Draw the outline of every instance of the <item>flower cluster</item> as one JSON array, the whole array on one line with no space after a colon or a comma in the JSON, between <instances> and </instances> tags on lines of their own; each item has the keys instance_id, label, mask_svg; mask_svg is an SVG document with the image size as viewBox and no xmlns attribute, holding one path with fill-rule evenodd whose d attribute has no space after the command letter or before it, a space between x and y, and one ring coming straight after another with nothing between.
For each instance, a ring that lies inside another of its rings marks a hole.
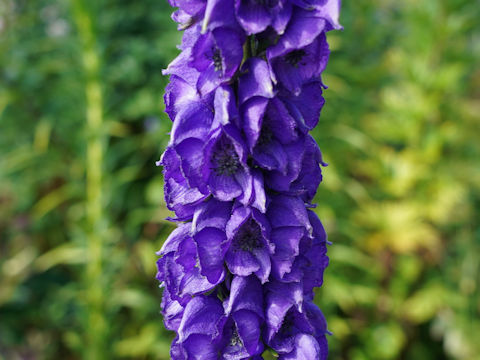
<instances>
[{"instance_id":1,"label":"flower cluster","mask_svg":"<svg viewBox=\"0 0 480 360\"><path fill-rule=\"evenodd\" d=\"M178 333L171 347L171 359L261 359L264 351L271 348L283 360L301 359L306 360L325 359L327 355L326 323L321 311L313 302L314 288L321 286L324 270L328 264L326 235L320 220L310 208L322 175L320 167L324 165L319 147L309 133L316 125L323 105L321 74L327 63L329 51L325 33L338 27L339 0L170 0L171 5L178 8L172 16L184 33L179 55L163 73L170 75L165 97L166 111L173 122L170 142L158 164L164 167L165 197L168 208L174 212L177 226L159 252L157 277L164 289L162 311L166 327Z\"/></svg>"}]
</instances>

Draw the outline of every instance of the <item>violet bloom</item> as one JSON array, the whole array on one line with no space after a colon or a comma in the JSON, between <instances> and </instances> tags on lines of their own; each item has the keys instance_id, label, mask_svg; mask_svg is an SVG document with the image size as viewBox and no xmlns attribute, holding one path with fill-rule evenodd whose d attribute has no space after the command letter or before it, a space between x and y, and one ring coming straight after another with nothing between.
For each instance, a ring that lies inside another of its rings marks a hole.
<instances>
[{"instance_id":1,"label":"violet bloom","mask_svg":"<svg viewBox=\"0 0 480 360\"><path fill-rule=\"evenodd\" d=\"M241 62L243 55L242 45L244 40L242 34L234 30L226 28L217 28L212 31L200 36L192 49L192 55L190 65L201 73L198 79L197 88L201 94L205 94L214 90L221 84L229 81L235 73Z\"/></svg>"},{"instance_id":2,"label":"violet bloom","mask_svg":"<svg viewBox=\"0 0 480 360\"><path fill-rule=\"evenodd\" d=\"M157 279L163 289L162 312L166 328L176 332L170 352L172 360L261 359L265 350L274 350L282 360L324 360L328 354L326 321L321 311L313 302L315 288L323 285L323 272L328 265L326 233L318 217L311 209L325 164L319 147L309 132L317 125L324 102L322 77L329 55L325 32L342 27L338 24L339 0L170 0L171 5L178 8L173 16L184 34L179 54L163 73L171 77L164 96L166 111L173 122L170 141L158 164L163 166L165 203L175 215L170 218L178 224L159 252Z\"/></svg>"},{"instance_id":3,"label":"violet bloom","mask_svg":"<svg viewBox=\"0 0 480 360\"><path fill-rule=\"evenodd\" d=\"M292 8L291 2L287 0L267 0L263 1L253 0L235 0L235 6L237 19L245 31L249 35L259 33L267 29L270 25L277 33L282 34L290 19Z\"/></svg>"},{"instance_id":4,"label":"violet bloom","mask_svg":"<svg viewBox=\"0 0 480 360\"><path fill-rule=\"evenodd\" d=\"M171 234L158 254L163 256L157 262L158 271L157 275L157 279L163 283L168 292L171 299L177 301L182 305L186 305L193 295L204 293L214 288L215 284L210 283L206 277L201 274L199 269L196 265L197 261L197 256L195 244L190 234L191 223L186 223L181 225L175 230Z\"/></svg>"},{"instance_id":5,"label":"violet bloom","mask_svg":"<svg viewBox=\"0 0 480 360\"><path fill-rule=\"evenodd\" d=\"M231 273L240 276L247 276L253 273L259 278L262 283L266 282L270 274L271 266L270 256L273 252L274 246L269 240L270 236L270 226L265 215L256 209L238 206L233 209L232 214L227 224L226 229L227 240L229 244L225 259L228 268Z\"/></svg>"},{"instance_id":6,"label":"violet bloom","mask_svg":"<svg viewBox=\"0 0 480 360\"><path fill-rule=\"evenodd\" d=\"M263 296L263 290L260 282L256 277L252 276L246 277L238 276L233 278L230 288L230 293L228 298L224 303L225 314L228 318L224 330L224 359L239 359L248 358L261 355L264 349L264 345L261 336L261 328L264 321Z\"/></svg>"},{"instance_id":7,"label":"violet bloom","mask_svg":"<svg viewBox=\"0 0 480 360\"><path fill-rule=\"evenodd\" d=\"M224 201L230 201L236 198L241 198L243 203L248 204L253 181L251 172L247 164L247 150L236 128L232 126L225 126L217 129L209 138L204 149L205 153L205 160L203 164L203 177L211 193L218 199Z\"/></svg>"}]
</instances>

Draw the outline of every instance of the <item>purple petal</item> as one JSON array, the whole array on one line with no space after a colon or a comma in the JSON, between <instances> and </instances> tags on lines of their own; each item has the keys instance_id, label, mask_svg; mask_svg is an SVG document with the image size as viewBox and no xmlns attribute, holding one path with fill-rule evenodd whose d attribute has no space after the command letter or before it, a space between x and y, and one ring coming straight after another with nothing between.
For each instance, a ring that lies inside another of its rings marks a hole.
<instances>
[{"instance_id":1,"label":"purple petal","mask_svg":"<svg viewBox=\"0 0 480 360\"><path fill-rule=\"evenodd\" d=\"M205 228L212 227L224 231L227 223L230 217L232 205L231 203L218 201L214 199L211 199L206 202L197 206L193 221L192 228L195 233L200 231Z\"/></svg>"},{"instance_id":2,"label":"purple petal","mask_svg":"<svg viewBox=\"0 0 480 360\"><path fill-rule=\"evenodd\" d=\"M213 51L216 45L215 40L212 33L208 33L198 37L198 39L195 43L191 51L191 56L190 65L194 68L201 73L205 71L212 65Z\"/></svg>"},{"instance_id":3,"label":"purple petal","mask_svg":"<svg viewBox=\"0 0 480 360\"><path fill-rule=\"evenodd\" d=\"M193 87L184 80L178 76L172 75L170 78L170 82L165 89L164 101L166 106L165 110L173 122L176 116L178 111L179 111L190 103L199 101L198 94L194 85ZM195 81L196 84L196 78Z\"/></svg>"},{"instance_id":4,"label":"purple petal","mask_svg":"<svg viewBox=\"0 0 480 360\"><path fill-rule=\"evenodd\" d=\"M202 27L202 31L204 34L207 30L211 31L219 27L225 27L236 28L238 25L235 18L234 9L234 5L233 0L207 0L207 4L206 8L203 22Z\"/></svg>"},{"instance_id":5,"label":"purple petal","mask_svg":"<svg viewBox=\"0 0 480 360\"><path fill-rule=\"evenodd\" d=\"M265 61L258 58L249 58L242 67L242 71L246 73L239 78L239 103L242 104L249 99L255 96L270 98L274 97L273 85L270 79L271 77L267 63Z\"/></svg>"},{"instance_id":6,"label":"purple petal","mask_svg":"<svg viewBox=\"0 0 480 360\"><path fill-rule=\"evenodd\" d=\"M224 77L229 79L233 76L235 72L238 68L243 58L243 39L239 32L230 29L224 28L218 28L212 31L215 38L216 43L221 52L222 59L225 65L224 69Z\"/></svg>"},{"instance_id":7,"label":"purple petal","mask_svg":"<svg viewBox=\"0 0 480 360\"><path fill-rule=\"evenodd\" d=\"M252 150L260 135L262 124L263 117L267 107L268 103L268 99L263 97L253 97L246 102L242 107L243 126L242 126L246 136L247 143L250 149Z\"/></svg>"},{"instance_id":8,"label":"purple petal","mask_svg":"<svg viewBox=\"0 0 480 360\"><path fill-rule=\"evenodd\" d=\"M267 114L269 119L273 119L275 121L269 121L268 125L270 129L274 135L276 139L283 144L288 144L294 142L298 140L299 136L297 129L296 120L292 116L282 100L276 97L272 99L269 103Z\"/></svg>"},{"instance_id":9,"label":"purple petal","mask_svg":"<svg viewBox=\"0 0 480 360\"><path fill-rule=\"evenodd\" d=\"M232 316L237 326L239 336L241 339L243 344L249 355L254 355L261 354L263 349L263 345L260 338L261 332L261 320L256 314L246 310L242 310L235 312Z\"/></svg>"},{"instance_id":10,"label":"purple petal","mask_svg":"<svg viewBox=\"0 0 480 360\"><path fill-rule=\"evenodd\" d=\"M253 156L257 164L261 167L268 170L276 170L281 173L285 174L287 170L287 164L288 159L283 147L280 143L275 140L271 140L269 144L265 145L259 145L255 147L254 151Z\"/></svg>"},{"instance_id":11,"label":"purple petal","mask_svg":"<svg viewBox=\"0 0 480 360\"><path fill-rule=\"evenodd\" d=\"M251 200L254 194L253 191L253 180L251 175L246 171L242 169L235 174L234 177L237 182L242 188L242 196L238 198L238 202L239 200L244 206L248 206L251 202Z\"/></svg>"},{"instance_id":12,"label":"purple petal","mask_svg":"<svg viewBox=\"0 0 480 360\"><path fill-rule=\"evenodd\" d=\"M177 115L173 124L172 131L172 143L176 145L187 139L192 138L199 139L203 142L205 141L211 129L213 118L212 111L202 103L192 103L188 106L182 109Z\"/></svg>"},{"instance_id":13,"label":"purple petal","mask_svg":"<svg viewBox=\"0 0 480 360\"><path fill-rule=\"evenodd\" d=\"M271 60L276 57L284 55L293 50L303 48L312 43L319 34L325 30L326 21L314 12L297 9L293 14L290 22L285 32L276 45L267 50L267 59Z\"/></svg>"},{"instance_id":14,"label":"purple petal","mask_svg":"<svg viewBox=\"0 0 480 360\"><path fill-rule=\"evenodd\" d=\"M309 221L307 212L304 203L297 197L281 195L278 195L273 197L267 211L267 215L273 228L288 226L304 226L309 232L313 231Z\"/></svg>"},{"instance_id":15,"label":"purple petal","mask_svg":"<svg viewBox=\"0 0 480 360\"><path fill-rule=\"evenodd\" d=\"M273 230L271 236L272 240L275 245L275 252L272 258L273 264L273 268L277 277L281 280L285 274L290 272L294 261L299 252L300 239L303 237L305 230L300 227L281 227Z\"/></svg>"},{"instance_id":16,"label":"purple petal","mask_svg":"<svg viewBox=\"0 0 480 360\"><path fill-rule=\"evenodd\" d=\"M245 251L239 251L229 250L226 255L225 259L227 264L227 266L231 273L240 276L248 276L260 270L260 265L257 259L251 252Z\"/></svg>"},{"instance_id":17,"label":"purple petal","mask_svg":"<svg viewBox=\"0 0 480 360\"><path fill-rule=\"evenodd\" d=\"M213 284L218 284L219 280L224 276L224 243L226 239L224 232L214 228L205 228L196 234L194 237L198 250L198 256L202 275L206 276L209 282Z\"/></svg>"},{"instance_id":18,"label":"purple petal","mask_svg":"<svg viewBox=\"0 0 480 360\"><path fill-rule=\"evenodd\" d=\"M284 2L279 2L279 6L277 6L277 11L275 15L272 20L272 26L278 34L283 34L286 28L291 17L292 11L292 6L290 2L291 1L282 1Z\"/></svg>"},{"instance_id":19,"label":"purple petal","mask_svg":"<svg viewBox=\"0 0 480 360\"><path fill-rule=\"evenodd\" d=\"M172 231L168 237L165 241L160 251L157 252L157 255L164 255L168 253L177 251L180 244L185 238L189 236L191 228L190 224L182 224Z\"/></svg>"},{"instance_id":20,"label":"purple petal","mask_svg":"<svg viewBox=\"0 0 480 360\"><path fill-rule=\"evenodd\" d=\"M198 296L190 301L187 305L178 331L179 338L179 342L183 342L189 338L192 334L200 334L209 336L211 340L220 334L219 328L222 326L223 308L220 301L216 297Z\"/></svg>"},{"instance_id":21,"label":"purple petal","mask_svg":"<svg viewBox=\"0 0 480 360\"><path fill-rule=\"evenodd\" d=\"M231 87L226 85L218 87L215 92L214 105L215 111L214 122L215 126L223 125L224 126L228 124L234 124L238 125L239 121L239 115L238 110L236 106L236 101L235 96Z\"/></svg>"},{"instance_id":22,"label":"purple petal","mask_svg":"<svg viewBox=\"0 0 480 360\"><path fill-rule=\"evenodd\" d=\"M301 49L295 49L284 55L271 60L271 66L273 67L277 80L290 91L296 95L300 95L302 85L311 81L318 80L327 63L330 51L326 39L324 32L318 36L311 44ZM302 97L303 103L308 103L309 99Z\"/></svg>"},{"instance_id":23,"label":"purple petal","mask_svg":"<svg viewBox=\"0 0 480 360\"><path fill-rule=\"evenodd\" d=\"M298 334L295 338L295 344L294 349L291 353L279 356L279 360L312 360L327 359L324 357L320 357L320 353L321 354L319 345L314 337L310 335L304 334Z\"/></svg>"},{"instance_id":24,"label":"purple petal","mask_svg":"<svg viewBox=\"0 0 480 360\"><path fill-rule=\"evenodd\" d=\"M299 175L302 168L302 161L304 154L305 149L304 144L305 141L303 139L293 143L284 146L284 150L285 150L288 157L288 162L286 174L276 170L267 173L265 177L265 181L270 188L277 191L284 192L288 192L290 189L291 183L297 179Z\"/></svg>"},{"instance_id":25,"label":"purple petal","mask_svg":"<svg viewBox=\"0 0 480 360\"><path fill-rule=\"evenodd\" d=\"M319 81L314 81L303 86L300 94L295 97L290 96L284 100L293 116L304 133L305 132L310 131L317 125L320 115L321 110L325 102L323 95L323 84Z\"/></svg>"},{"instance_id":26,"label":"purple petal","mask_svg":"<svg viewBox=\"0 0 480 360\"><path fill-rule=\"evenodd\" d=\"M179 294L181 298L185 297L199 294L207 292L213 289L216 285L209 282L206 277L202 276L198 268L194 268L186 273L184 275L180 284L179 289L180 289ZM223 281L223 277L220 277L219 282Z\"/></svg>"},{"instance_id":27,"label":"purple petal","mask_svg":"<svg viewBox=\"0 0 480 360\"><path fill-rule=\"evenodd\" d=\"M266 311L267 337L268 341L271 341L275 335L280 329L287 313L293 306L300 308L303 300L301 285L293 283L289 284L276 282L270 282L268 287L269 291L266 296Z\"/></svg>"},{"instance_id":28,"label":"purple petal","mask_svg":"<svg viewBox=\"0 0 480 360\"><path fill-rule=\"evenodd\" d=\"M263 177L261 172L254 169L252 172L253 180L253 201L251 202L251 206L257 208L260 212L265 213L266 211L266 197L264 188Z\"/></svg>"},{"instance_id":29,"label":"purple petal","mask_svg":"<svg viewBox=\"0 0 480 360\"><path fill-rule=\"evenodd\" d=\"M218 71L216 71L212 63L205 71L201 72L197 85L198 91L203 95L207 94L211 92L217 88L222 82L221 75Z\"/></svg>"},{"instance_id":30,"label":"purple petal","mask_svg":"<svg viewBox=\"0 0 480 360\"><path fill-rule=\"evenodd\" d=\"M252 0L236 0L235 2L236 12L237 18L240 24L246 32L249 35L261 32L269 26L271 22L271 16L262 3Z\"/></svg>"},{"instance_id":31,"label":"purple petal","mask_svg":"<svg viewBox=\"0 0 480 360\"><path fill-rule=\"evenodd\" d=\"M184 360L218 360L218 349L212 341L211 337L205 335L195 334L191 336L182 344L189 357Z\"/></svg>"},{"instance_id":32,"label":"purple petal","mask_svg":"<svg viewBox=\"0 0 480 360\"><path fill-rule=\"evenodd\" d=\"M252 212L250 208L241 206L237 206L233 211L232 215L229 220L226 226L226 234L229 241L232 241L234 236L238 231L241 226L248 220Z\"/></svg>"},{"instance_id":33,"label":"purple petal","mask_svg":"<svg viewBox=\"0 0 480 360\"><path fill-rule=\"evenodd\" d=\"M218 200L225 201L230 201L242 195L243 191L241 186L232 176L228 175L219 175L212 171L208 180L209 187L212 193Z\"/></svg>"},{"instance_id":34,"label":"purple petal","mask_svg":"<svg viewBox=\"0 0 480 360\"><path fill-rule=\"evenodd\" d=\"M255 271L255 273L262 283L262 284L266 283L270 274L271 268L270 254L266 248L260 248L262 249L254 250L253 253L257 261L260 266L259 270Z\"/></svg>"},{"instance_id":35,"label":"purple petal","mask_svg":"<svg viewBox=\"0 0 480 360\"><path fill-rule=\"evenodd\" d=\"M190 138L175 146L175 150L181 159L181 165L182 171L190 187L194 188L198 188L200 192L205 193L207 192L204 188L205 184L202 180L202 175L201 171L204 160L203 152L204 144L201 140Z\"/></svg>"},{"instance_id":36,"label":"purple petal","mask_svg":"<svg viewBox=\"0 0 480 360\"><path fill-rule=\"evenodd\" d=\"M164 189L166 204L169 209L174 211L179 219L190 219L192 216L196 205L203 201L208 196L201 193L198 189L189 187L186 182L178 183L172 178L166 178L165 181L165 191Z\"/></svg>"},{"instance_id":37,"label":"purple petal","mask_svg":"<svg viewBox=\"0 0 480 360\"><path fill-rule=\"evenodd\" d=\"M162 307L162 314L164 319L164 323L166 328L173 331L177 331L180 325L181 320L183 315L184 307L177 301L171 299L167 289L164 289L161 307Z\"/></svg>"},{"instance_id":38,"label":"purple petal","mask_svg":"<svg viewBox=\"0 0 480 360\"><path fill-rule=\"evenodd\" d=\"M241 310L247 310L255 313L262 318L264 317L263 302L263 293L261 284L255 276L244 277L240 276L235 276L232 281L230 291L230 296L224 304L225 308L225 313L229 315L234 312Z\"/></svg>"}]
</instances>

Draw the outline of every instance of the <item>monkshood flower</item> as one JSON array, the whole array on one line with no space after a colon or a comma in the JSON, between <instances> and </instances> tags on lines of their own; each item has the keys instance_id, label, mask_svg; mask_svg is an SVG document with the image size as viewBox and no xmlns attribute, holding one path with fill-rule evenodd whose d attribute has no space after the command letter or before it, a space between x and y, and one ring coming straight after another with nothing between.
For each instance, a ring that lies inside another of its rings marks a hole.
<instances>
[{"instance_id":1,"label":"monkshood flower","mask_svg":"<svg viewBox=\"0 0 480 360\"><path fill-rule=\"evenodd\" d=\"M192 55L190 65L200 73L197 84L197 88L201 94L206 94L214 90L221 84L230 81L240 65L243 57L243 49L244 35L238 31L228 28L220 27L204 34L200 35L195 44L192 50Z\"/></svg>"},{"instance_id":2,"label":"monkshood flower","mask_svg":"<svg viewBox=\"0 0 480 360\"><path fill-rule=\"evenodd\" d=\"M255 274L262 283L266 282L270 274L271 266L270 256L273 252L274 246L269 240L270 236L270 226L266 216L257 209L252 207L245 207L238 203L234 204L227 202L221 202L213 199L199 206L193 220L194 228L194 233L193 237L198 250L200 271L210 282L217 283L224 272L226 267L231 274L242 276Z\"/></svg>"},{"instance_id":3,"label":"monkshood flower","mask_svg":"<svg viewBox=\"0 0 480 360\"><path fill-rule=\"evenodd\" d=\"M302 359L309 360L326 359L328 352L328 347L326 337L327 332L326 322L322 313L314 303L310 302L304 302L302 312L293 304L287 304L285 295L275 297L267 297L267 302L274 299L282 305L282 311L286 311L281 315L281 322L278 321L278 314L270 315L270 311L271 305L267 305L267 322L270 326L267 335L267 344L279 353L279 359Z\"/></svg>"},{"instance_id":4,"label":"monkshood flower","mask_svg":"<svg viewBox=\"0 0 480 360\"><path fill-rule=\"evenodd\" d=\"M172 131L170 144L158 164L164 165L165 185L165 195L167 206L176 213L181 221L192 217L194 206L211 194L220 200L227 201L238 199L242 204L247 205L251 204L265 212L265 197L263 185L263 177L260 172L247 166L247 149L239 130L230 122L235 122L236 109L229 100L233 94L228 87L219 87L216 92L222 94L213 98L211 104L200 101L192 101L175 112L175 119ZM217 110L214 116L211 108L214 104Z\"/></svg>"},{"instance_id":5,"label":"monkshood flower","mask_svg":"<svg viewBox=\"0 0 480 360\"><path fill-rule=\"evenodd\" d=\"M172 16L184 33L179 54L163 73L171 78L165 92L165 109L172 122L170 141L158 164L163 166L165 203L175 215L169 218L177 224L159 252L157 277L163 290L161 308L166 328L176 332L170 352L172 360L261 359L265 350L272 351L282 360L324 360L328 354L326 321L321 311L313 302L315 288L323 285L323 272L328 265L326 233L320 220L311 209L324 166L320 149L309 132L317 125L324 102L322 75L330 54L325 32L342 27L338 24L339 0L168 0L177 9Z\"/></svg>"},{"instance_id":6,"label":"monkshood flower","mask_svg":"<svg viewBox=\"0 0 480 360\"><path fill-rule=\"evenodd\" d=\"M275 45L267 49L267 59L272 69L273 80L276 82L281 82L283 86L298 96L301 89L301 85L318 78L325 67L328 60L329 51L324 32L327 25L325 18L320 16L314 12L301 9L297 9L292 16L292 19L287 28L284 34Z\"/></svg>"},{"instance_id":7,"label":"monkshood flower","mask_svg":"<svg viewBox=\"0 0 480 360\"><path fill-rule=\"evenodd\" d=\"M230 293L227 299L222 302L218 297L212 294L207 296L201 295L194 298L186 305L181 322L178 325L178 335L173 344L171 354L173 359L218 359L220 353L222 359L262 359L261 355L264 350L264 346L261 335L261 330L264 320L263 297L263 290L259 281L254 277L234 277L230 285Z\"/></svg>"},{"instance_id":8,"label":"monkshood flower","mask_svg":"<svg viewBox=\"0 0 480 360\"><path fill-rule=\"evenodd\" d=\"M236 0L235 2L236 18L248 35L259 33L266 30L269 25L279 34L283 33L290 19L292 8L291 2L287 0L268 0L264 1L252 0Z\"/></svg>"},{"instance_id":9,"label":"monkshood flower","mask_svg":"<svg viewBox=\"0 0 480 360\"><path fill-rule=\"evenodd\" d=\"M204 293L214 288L217 283L210 283L207 278L200 273L200 269L196 266L197 260L197 255L195 243L190 235L191 223L186 223L178 226L171 234L162 247L158 254L162 256L157 262L158 269L157 278L163 285L167 289L170 299L177 301L181 305L186 305L190 300L193 295ZM223 272L216 281L220 282L225 275Z\"/></svg>"}]
</instances>

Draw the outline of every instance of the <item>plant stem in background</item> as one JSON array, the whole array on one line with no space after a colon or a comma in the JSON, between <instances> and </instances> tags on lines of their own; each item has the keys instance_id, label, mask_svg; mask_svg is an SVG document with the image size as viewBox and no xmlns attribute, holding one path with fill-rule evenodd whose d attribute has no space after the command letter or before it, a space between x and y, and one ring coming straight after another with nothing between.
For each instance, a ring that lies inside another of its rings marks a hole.
<instances>
[{"instance_id":1,"label":"plant stem in background","mask_svg":"<svg viewBox=\"0 0 480 360\"><path fill-rule=\"evenodd\" d=\"M87 146L86 161L86 216L87 226L86 230L88 259L85 271L85 299L87 306L87 316L85 326L85 333L86 341L84 355L85 359L101 359L105 357L105 351L107 324L104 314L104 306L102 272L102 240L101 231L103 215L102 210L102 178L103 156L103 131L102 127L103 117L102 92L100 80L100 58L96 47L97 41L92 20L92 16L88 9L87 0L75 0L74 5L74 15L82 47L82 59L85 77Z\"/></svg>"}]
</instances>

